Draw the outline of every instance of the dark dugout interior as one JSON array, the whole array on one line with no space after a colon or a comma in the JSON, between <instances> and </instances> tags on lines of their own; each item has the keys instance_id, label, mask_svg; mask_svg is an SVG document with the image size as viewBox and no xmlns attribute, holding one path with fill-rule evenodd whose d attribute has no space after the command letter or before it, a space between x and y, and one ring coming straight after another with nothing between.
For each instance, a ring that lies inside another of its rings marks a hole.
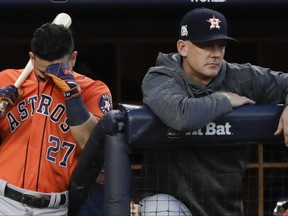
<instances>
[{"instance_id":1,"label":"dark dugout interior","mask_svg":"<svg viewBox=\"0 0 288 216\"><path fill-rule=\"evenodd\" d=\"M73 18L71 27L74 33L76 49L79 53L75 70L95 79L100 79L107 83L112 91L114 102L141 103L142 98L141 89L141 81L150 66L154 65L158 52L175 52L179 21L185 12L197 7L207 7L218 10L227 17L230 35L239 41L226 47L226 60L233 62L248 62L277 70L288 71L286 60L286 51L288 47L288 32L287 17L288 1L278 0L117 0L44 0L40 1L28 0L0 0L0 17L1 23L0 46L1 50L0 61L0 70L7 68L22 68L27 64L30 47L30 40L35 29L44 23L51 22L58 13L63 12L67 13Z\"/></svg>"}]
</instances>

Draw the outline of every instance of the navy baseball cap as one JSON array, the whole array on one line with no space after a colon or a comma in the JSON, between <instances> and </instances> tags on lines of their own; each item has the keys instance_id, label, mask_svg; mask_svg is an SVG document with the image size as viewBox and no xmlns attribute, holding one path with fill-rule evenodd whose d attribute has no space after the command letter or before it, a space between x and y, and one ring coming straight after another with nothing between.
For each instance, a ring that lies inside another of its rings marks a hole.
<instances>
[{"instance_id":1,"label":"navy baseball cap","mask_svg":"<svg viewBox=\"0 0 288 216\"><path fill-rule=\"evenodd\" d=\"M227 33L227 22L225 16L219 12L211 9L205 8L198 8L192 10L185 15L180 22L180 26L179 39L185 40L189 40L194 43L202 43L211 41L216 40L227 40L236 41L235 39L228 36Z\"/></svg>"}]
</instances>

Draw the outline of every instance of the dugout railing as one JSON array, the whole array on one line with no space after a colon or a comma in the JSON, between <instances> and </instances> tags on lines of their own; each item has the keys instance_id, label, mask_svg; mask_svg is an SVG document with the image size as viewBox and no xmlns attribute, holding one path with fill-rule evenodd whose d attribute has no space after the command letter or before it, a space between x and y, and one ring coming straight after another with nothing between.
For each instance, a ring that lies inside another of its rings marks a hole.
<instances>
[{"instance_id":1,"label":"dugout railing","mask_svg":"<svg viewBox=\"0 0 288 216\"><path fill-rule=\"evenodd\" d=\"M130 207L133 191L131 184L141 166L141 162L134 160L134 153L138 154L145 149L166 147L173 146L210 145L225 144L229 145L234 144L240 144L251 145L251 161L248 165L247 172L244 179L245 189L243 200L244 198L245 215L250 216L264 216L273 215L273 210L278 200L285 197L288 192L286 188L288 181L288 153L283 141L283 136L274 136L277 127L279 119L283 109L283 105L248 105L235 109L230 113L221 117L210 123L203 128L195 131L181 133L168 127L160 121L158 117L153 114L148 107L124 104L117 108L126 114L125 131L111 136L106 136L105 143L105 184L104 188L105 200L105 213L108 215L130 215L131 210Z\"/></svg>"}]
</instances>

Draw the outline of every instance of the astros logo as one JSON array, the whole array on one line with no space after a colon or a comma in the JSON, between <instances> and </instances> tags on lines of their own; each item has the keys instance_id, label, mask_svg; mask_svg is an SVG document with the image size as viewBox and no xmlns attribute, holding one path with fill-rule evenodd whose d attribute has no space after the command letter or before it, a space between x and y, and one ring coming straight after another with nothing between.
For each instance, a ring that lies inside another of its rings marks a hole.
<instances>
[{"instance_id":1,"label":"astros logo","mask_svg":"<svg viewBox=\"0 0 288 216\"><path fill-rule=\"evenodd\" d=\"M221 20L216 18L214 14L212 19L211 17L209 20L205 20L211 24L210 27L210 31L212 28L216 28L220 30L220 25L219 25L222 21Z\"/></svg>"},{"instance_id":2,"label":"astros logo","mask_svg":"<svg viewBox=\"0 0 288 216\"><path fill-rule=\"evenodd\" d=\"M99 101L99 105L101 109L103 112L104 113L108 112L112 110L112 99L110 95L108 94L104 94L100 97Z\"/></svg>"}]
</instances>

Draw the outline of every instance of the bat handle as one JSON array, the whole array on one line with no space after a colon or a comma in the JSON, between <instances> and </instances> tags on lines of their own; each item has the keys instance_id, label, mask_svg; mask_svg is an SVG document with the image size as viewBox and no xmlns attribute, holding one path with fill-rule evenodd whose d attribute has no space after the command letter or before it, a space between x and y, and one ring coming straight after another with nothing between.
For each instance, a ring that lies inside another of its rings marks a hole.
<instances>
[{"instance_id":1,"label":"bat handle","mask_svg":"<svg viewBox=\"0 0 288 216\"><path fill-rule=\"evenodd\" d=\"M4 100L0 102L0 119L5 115L6 111L6 109L8 105L9 104L7 100Z\"/></svg>"}]
</instances>

